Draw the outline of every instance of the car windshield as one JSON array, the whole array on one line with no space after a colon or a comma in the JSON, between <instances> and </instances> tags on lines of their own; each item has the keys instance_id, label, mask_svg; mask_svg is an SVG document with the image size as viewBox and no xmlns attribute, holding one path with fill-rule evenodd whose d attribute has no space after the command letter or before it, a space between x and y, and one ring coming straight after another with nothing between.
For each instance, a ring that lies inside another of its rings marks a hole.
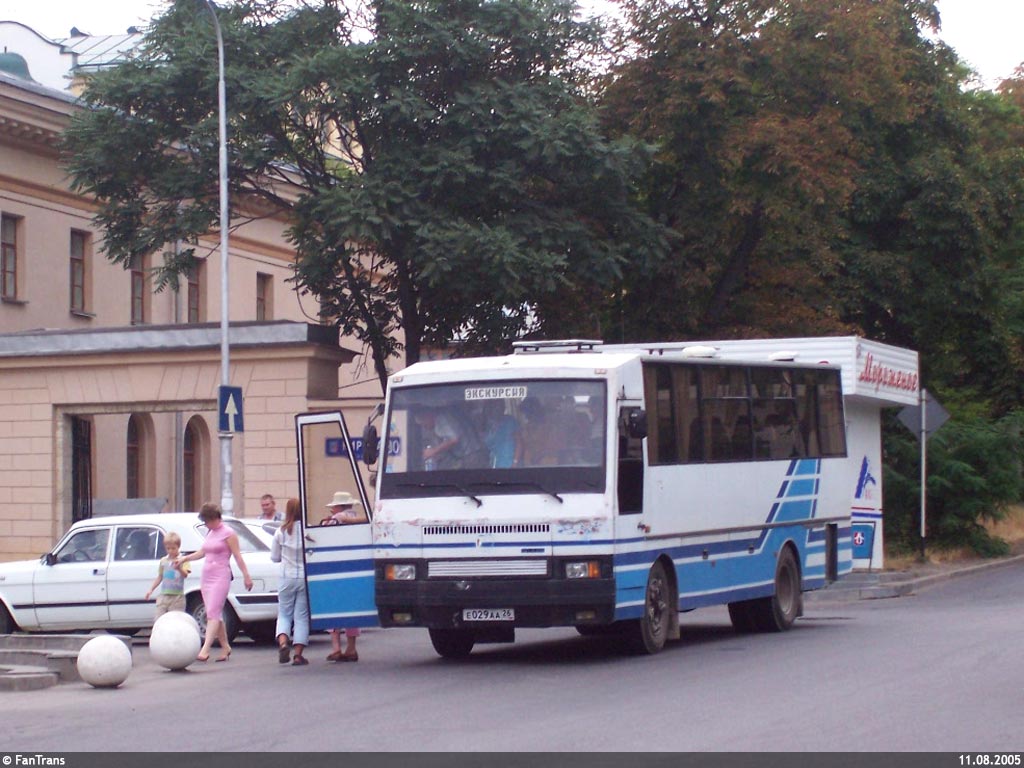
<instances>
[{"instance_id":1,"label":"car windshield","mask_svg":"<svg viewBox=\"0 0 1024 768\"><path fill-rule=\"evenodd\" d=\"M605 452L607 425L606 389L604 381L583 380L512 380L395 388L391 396L380 498L402 498L444 495L467 495L475 498L497 494L603 492L605 485Z\"/></svg>"},{"instance_id":2,"label":"car windshield","mask_svg":"<svg viewBox=\"0 0 1024 768\"><path fill-rule=\"evenodd\" d=\"M223 520L223 523L229 527L237 535L241 553L259 552L268 551L269 547L261 541L258 538L244 523L238 520ZM201 523L195 527L204 539L208 532L208 528L205 524Z\"/></svg>"}]
</instances>

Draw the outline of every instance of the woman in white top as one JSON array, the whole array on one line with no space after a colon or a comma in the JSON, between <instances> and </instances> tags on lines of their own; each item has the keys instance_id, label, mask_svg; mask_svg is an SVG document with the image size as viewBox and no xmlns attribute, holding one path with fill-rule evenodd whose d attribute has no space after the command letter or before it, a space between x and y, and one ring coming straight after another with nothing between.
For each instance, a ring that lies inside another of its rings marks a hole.
<instances>
[{"instance_id":1,"label":"woman in white top","mask_svg":"<svg viewBox=\"0 0 1024 768\"><path fill-rule=\"evenodd\" d=\"M284 521L275 533L271 549L271 560L281 564L276 631L279 648L279 663L287 663L290 655L289 634L294 648L293 665L308 665L308 660L302 655L309 638L310 615L305 582L304 555L304 534L301 516L301 507L298 498L290 498L286 505Z\"/></svg>"}]
</instances>

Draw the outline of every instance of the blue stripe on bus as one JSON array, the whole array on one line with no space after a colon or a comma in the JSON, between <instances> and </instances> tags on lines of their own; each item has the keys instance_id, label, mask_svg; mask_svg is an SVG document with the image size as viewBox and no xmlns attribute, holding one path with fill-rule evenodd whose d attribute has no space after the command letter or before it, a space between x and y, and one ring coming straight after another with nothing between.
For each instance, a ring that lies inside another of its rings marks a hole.
<instances>
[{"instance_id":1,"label":"blue stripe on bus","mask_svg":"<svg viewBox=\"0 0 1024 768\"><path fill-rule=\"evenodd\" d=\"M312 576L349 573L365 571L372 572L374 567L373 558L362 558L364 559L344 560L339 560L327 562L311 563L307 563L306 568L307 576Z\"/></svg>"},{"instance_id":2,"label":"blue stripe on bus","mask_svg":"<svg viewBox=\"0 0 1024 768\"><path fill-rule=\"evenodd\" d=\"M359 551L366 550L369 546L366 544L355 544L355 545L312 547L308 549L320 553L354 551Z\"/></svg>"},{"instance_id":3,"label":"blue stripe on bus","mask_svg":"<svg viewBox=\"0 0 1024 768\"><path fill-rule=\"evenodd\" d=\"M820 475L821 469L821 461L816 460L793 460L793 467L790 476L795 478L812 476L816 476Z\"/></svg>"},{"instance_id":4,"label":"blue stripe on bus","mask_svg":"<svg viewBox=\"0 0 1024 768\"><path fill-rule=\"evenodd\" d=\"M311 628L315 630L338 628L377 626L379 622L377 616L377 609L374 600L374 578L371 572L367 574L337 581L307 581L311 615L315 616L311 622Z\"/></svg>"},{"instance_id":5,"label":"blue stripe on bus","mask_svg":"<svg viewBox=\"0 0 1024 768\"><path fill-rule=\"evenodd\" d=\"M676 565L678 583L684 585L682 594L679 598L678 607L683 610L771 595L774 588L773 579L763 577L766 572L773 573L775 558L773 553L764 553L746 558L740 558L731 563L720 561L714 565L704 560ZM640 615L645 594L648 568L616 572L616 619L635 618ZM801 555L802 589L820 588L825 582L824 565L806 566L806 555ZM849 540L841 544L838 568L840 574L849 573L852 568L851 545ZM659 552L652 551L648 555L651 564ZM732 574L722 574L730 569Z\"/></svg>"},{"instance_id":6,"label":"blue stripe on bus","mask_svg":"<svg viewBox=\"0 0 1024 768\"><path fill-rule=\"evenodd\" d=\"M678 583L683 587L677 606L683 610L772 595L774 588L774 570L776 554L787 540L793 542L798 552L803 589L817 589L825 585L825 563L808 565L808 555L823 555L826 537L824 530L796 526L816 513L817 498L796 501L786 497L797 494L797 483L805 484L802 489L816 495L820 490L819 478L786 481L780 489L780 498L773 503L768 518L769 522L794 522L794 525L762 530L748 539L638 551L614 556L616 584L616 620L639 618L642 614L649 568L659 556L666 555L673 559ZM851 528L848 523L837 530L838 568L840 575L852 570ZM821 466L817 462L793 461L790 468L790 476Z\"/></svg>"},{"instance_id":7,"label":"blue stripe on bus","mask_svg":"<svg viewBox=\"0 0 1024 768\"><path fill-rule=\"evenodd\" d=\"M798 496L808 496L817 494L817 478L807 478L809 479L792 480L789 484L786 494L787 497Z\"/></svg>"}]
</instances>

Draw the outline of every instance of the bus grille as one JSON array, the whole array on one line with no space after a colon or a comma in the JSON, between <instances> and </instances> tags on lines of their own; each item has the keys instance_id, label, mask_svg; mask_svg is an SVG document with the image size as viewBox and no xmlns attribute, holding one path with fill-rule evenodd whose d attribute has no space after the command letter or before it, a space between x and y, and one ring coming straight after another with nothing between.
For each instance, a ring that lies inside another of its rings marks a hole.
<instances>
[{"instance_id":1,"label":"bus grille","mask_svg":"<svg viewBox=\"0 0 1024 768\"><path fill-rule=\"evenodd\" d=\"M541 524L479 524L433 525L423 527L423 536L464 535L501 534L548 534L550 530L550 524L545 523Z\"/></svg>"},{"instance_id":2,"label":"bus grille","mask_svg":"<svg viewBox=\"0 0 1024 768\"><path fill-rule=\"evenodd\" d=\"M433 561L428 563L428 578L487 576L548 576L548 564L546 559L513 560L511 559L499 560L473 560Z\"/></svg>"}]
</instances>

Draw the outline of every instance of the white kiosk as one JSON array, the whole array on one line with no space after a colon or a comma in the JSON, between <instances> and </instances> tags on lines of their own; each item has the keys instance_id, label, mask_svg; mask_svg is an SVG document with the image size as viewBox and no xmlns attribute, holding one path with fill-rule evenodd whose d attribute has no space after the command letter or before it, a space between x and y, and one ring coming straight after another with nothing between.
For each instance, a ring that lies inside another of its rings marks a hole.
<instances>
[{"instance_id":1,"label":"white kiosk","mask_svg":"<svg viewBox=\"0 0 1024 768\"><path fill-rule=\"evenodd\" d=\"M884 408L919 404L920 381L917 352L853 336L835 337L705 341L678 343L679 348L698 344L715 347L721 359L752 359L793 360L804 363L825 363L841 366L847 425L848 453L851 461L859 461L859 470L851 501L853 549L853 565L855 569L874 569L884 566L884 547L880 412ZM657 344L661 349L670 345Z\"/></svg>"}]
</instances>

